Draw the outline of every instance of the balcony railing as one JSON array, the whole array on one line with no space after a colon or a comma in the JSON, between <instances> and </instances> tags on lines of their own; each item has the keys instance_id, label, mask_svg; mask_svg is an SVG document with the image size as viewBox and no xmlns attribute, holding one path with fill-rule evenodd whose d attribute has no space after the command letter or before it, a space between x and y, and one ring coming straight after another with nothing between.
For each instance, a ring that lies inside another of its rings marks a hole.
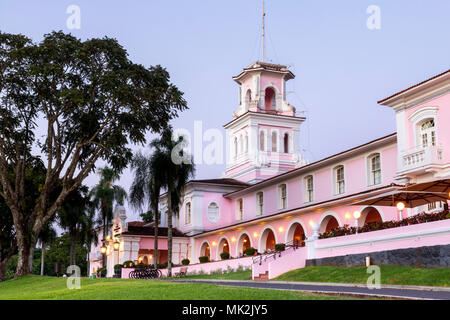
<instances>
[{"instance_id":1,"label":"balcony railing","mask_svg":"<svg viewBox=\"0 0 450 320\"><path fill-rule=\"evenodd\" d=\"M443 163L443 148L439 146L430 146L428 147L419 147L406 151L402 155L402 166L401 171L407 171L416 169L432 165L439 165Z\"/></svg>"}]
</instances>

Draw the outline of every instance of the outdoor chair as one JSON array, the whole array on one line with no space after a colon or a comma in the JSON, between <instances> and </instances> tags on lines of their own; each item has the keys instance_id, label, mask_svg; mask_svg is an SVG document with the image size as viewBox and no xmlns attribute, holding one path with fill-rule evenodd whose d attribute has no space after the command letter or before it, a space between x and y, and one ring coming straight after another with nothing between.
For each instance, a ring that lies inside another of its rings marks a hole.
<instances>
[{"instance_id":1,"label":"outdoor chair","mask_svg":"<svg viewBox=\"0 0 450 320\"><path fill-rule=\"evenodd\" d=\"M188 275L187 274L187 269L189 268L185 267L181 267L183 268L180 268L179 272L175 274L176 277L180 277Z\"/></svg>"}]
</instances>

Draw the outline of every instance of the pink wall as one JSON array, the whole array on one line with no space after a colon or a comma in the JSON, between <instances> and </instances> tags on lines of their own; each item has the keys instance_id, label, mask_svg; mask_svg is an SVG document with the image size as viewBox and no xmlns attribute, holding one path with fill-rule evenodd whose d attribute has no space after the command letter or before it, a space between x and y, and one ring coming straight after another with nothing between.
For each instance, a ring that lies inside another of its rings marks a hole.
<instances>
[{"instance_id":1,"label":"pink wall","mask_svg":"<svg viewBox=\"0 0 450 320\"><path fill-rule=\"evenodd\" d=\"M154 249L154 238L152 237L141 237L140 240L140 244L139 244L141 249L147 249L151 250ZM167 242L167 238L162 238L158 237L158 249L163 250L167 250L168 248Z\"/></svg>"}]
</instances>

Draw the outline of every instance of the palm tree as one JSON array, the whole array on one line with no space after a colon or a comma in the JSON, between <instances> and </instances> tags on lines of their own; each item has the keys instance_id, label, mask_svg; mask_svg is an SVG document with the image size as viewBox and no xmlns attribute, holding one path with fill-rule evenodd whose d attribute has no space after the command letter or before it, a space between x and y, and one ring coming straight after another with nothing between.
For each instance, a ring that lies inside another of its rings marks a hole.
<instances>
[{"instance_id":1,"label":"palm tree","mask_svg":"<svg viewBox=\"0 0 450 320\"><path fill-rule=\"evenodd\" d=\"M96 233L93 227L95 216L95 209L91 200L90 200L88 187L82 186L73 191L66 199L58 212L59 224L63 229L66 229L70 237L70 265L76 265L76 253L77 243L88 244L90 245L96 235Z\"/></svg>"},{"instance_id":2,"label":"palm tree","mask_svg":"<svg viewBox=\"0 0 450 320\"><path fill-rule=\"evenodd\" d=\"M178 215L180 202L184 188L191 176L194 176L195 168L191 157L184 152L182 148L178 151L178 154L174 154L178 159L173 159L173 151L184 144L184 137L180 136L176 141L174 138L171 129L169 128L162 133L161 138L152 141L151 146L155 148L155 154L161 158L161 165L160 169L164 176L162 181L164 186L167 190L167 207L168 211L167 215L168 229L167 239L168 243L168 276L172 277L172 219L174 215ZM180 161L173 161L175 160L182 160Z\"/></svg>"},{"instance_id":3,"label":"palm tree","mask_svg":"<svg viewBox=\"0 0 450 320\"><path fill-rule=\"evenodd\" d=\"M48 244L52 242L56 238L57 234L56 231L53 226L53 220L55 219L51 219L43 228L39 234L38 240L41 244L41 264L40 275L42 276L44 275L45 255L46 248Z\"/></svg>"},{"instance_id":4,"label":"palm tree","mask_svg":"<svg viewBox=\"0 0 450 320\"><path fill-rule=\"evenodd\" d=\"M94 186L90 193L90 197L94 208L98 209L100 214L99 217L99 223L103 228L103 237L102 241L105 241L107 236L107 230L110 225L113 218L113 207L115 203L123 205L123 202L127 195L125 190L121 187L117 185L114 185L114 181L118 180L120 176L118 172L106 166L99 171L100 176L100 180L98 184ZM103 266L106 266L105 256L103 256Z\"/></svg>"},{"instance_id":5,"label":"palm tree","mask_svg":"<svg viewBox=\"0 0 450 320\"><path fill-rule=\"evenodd\" d=\"M148 211L152 211L154 219L154 255L155 267L158 262L158 237L159 215L159 201L160 193L164 179L164 161L163 154L156 152L148 157L144 156L140 151L133 158L131 165L131 169L134 170L134 178L130 190L130 203L137 209L141 210L146 203Z\"/></svg>"}]
</instances>

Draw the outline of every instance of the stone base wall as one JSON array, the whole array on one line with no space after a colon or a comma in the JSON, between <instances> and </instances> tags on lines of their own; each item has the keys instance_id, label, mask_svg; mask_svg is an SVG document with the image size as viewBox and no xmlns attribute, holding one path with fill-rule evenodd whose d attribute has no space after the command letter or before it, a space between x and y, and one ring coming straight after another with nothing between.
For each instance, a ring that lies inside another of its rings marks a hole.
<instances>
[{"instance_id":1,"label":"stone base wall","mask_svg":"<svg viewBox=\"0 0 450 320\"><path fill-rule=\"evenodd\" d=\"M372 265L391 265L410 266L435 268L450 267L450 245L438 245L436 246L431 246L393 250L365 253L367 254L353 254L349 255L323 258L307 260L306 262L306 266L344 266L348 267L357 266L366 266L366 257L369 256Z\"/></svg>"}]
</instances>

